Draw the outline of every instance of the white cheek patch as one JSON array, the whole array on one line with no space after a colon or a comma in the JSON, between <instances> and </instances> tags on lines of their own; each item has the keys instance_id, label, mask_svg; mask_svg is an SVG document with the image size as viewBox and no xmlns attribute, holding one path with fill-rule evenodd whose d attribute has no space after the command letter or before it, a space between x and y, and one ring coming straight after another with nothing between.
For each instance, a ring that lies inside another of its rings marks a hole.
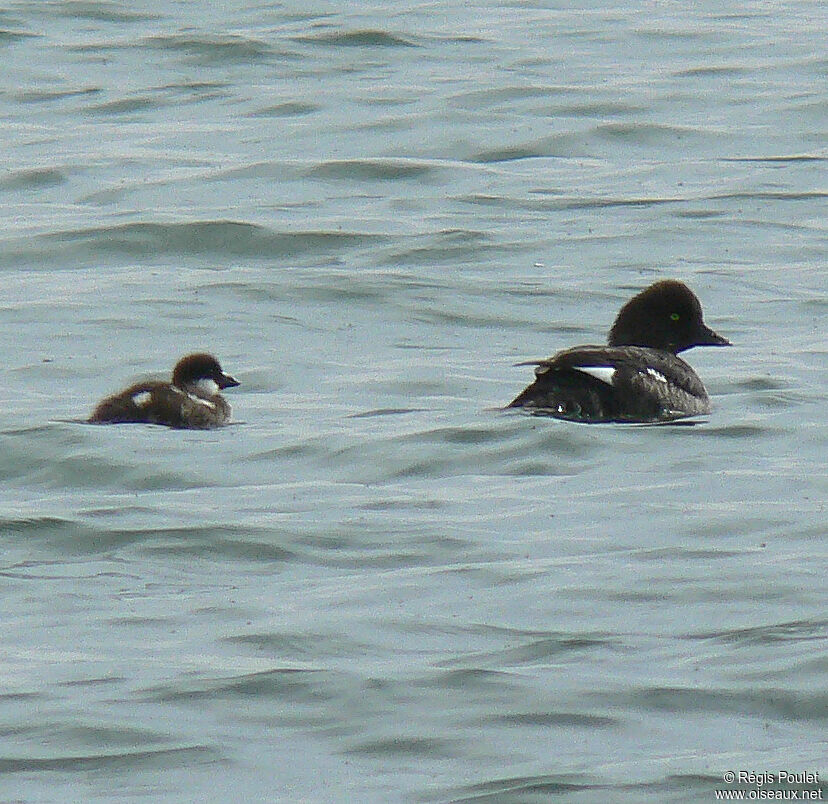
<instances>
[{"instance_id":1,"label":"white cheek patch","mask_svg":"<svg viewBox=\"0 0 828 804\"><path fill-rule=\"evenodd\" d=\"M135 394L131 397L134 404L138 407L146 407L150 402L152 398L152 394L148 391L144 391Z\"/></svg>"},{"instance_id":2,"label":"white cheek patch","mask_svg":"<svg viewBox=\"0 0 828 804\"><path fill-rule=\"evenodd\" d=\"M201 378L196 384L199 394L206 396L214 396L220 390L218 385L214 380L207 378Z\"/></svg>"},{"instance_id":3,"label":"white cheek patch","mask_svg":"<svg viewBox=\"0 0 828 804\"><path fill-rule=\"evenodd\" d=\"M651 367L647 367L646 372L647 374L659 382L667 384L668 382L665 376L653 368Z\"/></svg>"},{"instance_id":4,"label":"white cheek patch","mask_svg":"<svg viewBox=\"0 0 828 804\"><path fill-rule=\"evenodd\" d=\"M607 384L612 385L616 372L616 368L611 366L573 366L572 368L576 370L589 375Z\"/></svg>"}]
</instances>

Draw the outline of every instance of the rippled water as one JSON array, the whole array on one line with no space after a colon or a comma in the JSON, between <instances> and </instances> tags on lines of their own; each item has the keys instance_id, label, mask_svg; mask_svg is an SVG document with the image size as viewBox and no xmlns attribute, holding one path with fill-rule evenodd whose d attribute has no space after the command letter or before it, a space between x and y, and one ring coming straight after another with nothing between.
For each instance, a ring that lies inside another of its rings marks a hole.
<instances>
[{"instance_id":1,"label":"rippled water","mask_svg":"<svg viewBox=\"0 0 828 804\"><path fill-rule=\"evenodd\" d=\"M0 106L5 124L0 251L0 333L7 353L0 417L0 519L4 613L0 747L4 800L539 801L712 801L726 770L824 772L826 751L826 373L825 12L818 3L556 5L549 3L319 4L55 2L15 2L0 13ZM582 426L500 410L532 377L514 364L578 343L602 341L619 306L640 288L663 276L684 279L702 298L708 323L737 346L687 354L711 393L714 412L695 426ZM79 423L100 397L197 349L211 349L243 385L228 392L237 423L218 432L179 432L146 426L96 427Z\"/></svg>"}]
</instances>

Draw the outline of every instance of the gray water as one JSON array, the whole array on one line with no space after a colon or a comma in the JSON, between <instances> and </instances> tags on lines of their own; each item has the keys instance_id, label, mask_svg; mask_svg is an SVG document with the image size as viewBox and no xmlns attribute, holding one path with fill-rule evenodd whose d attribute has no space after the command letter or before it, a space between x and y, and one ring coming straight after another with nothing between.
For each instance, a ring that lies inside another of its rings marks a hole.
<instances>
[{"instance_id":1,"label":"gray water","mask_svg":"<svg viewBox=\"0 0 828 804\"><path fill-rule=\"evenodd\" d=\"M0 797L3 801L578 802L712 801L727 772L828 771L826 476L826 11L816 2L562 4L547 2L430 3L32 2L0 10L3 228L0 237L0 332L5 353L0 414L0 517L3 633L0 657ZM686 355L709 389L714 410L694 426L584 426L500 410L531 380L531 369L512 365L579 343L602 342L620 304L651 281L668 276L685 280L702 299L707 322L736 345ZM215 432L182 432L140 425L97 427L80 423L102 396L147 373L166 373L182 353L210 349L242 384L228 392L236 424ZM824 781L784 789L826 791Z\"/></svg>"}]
</instances>

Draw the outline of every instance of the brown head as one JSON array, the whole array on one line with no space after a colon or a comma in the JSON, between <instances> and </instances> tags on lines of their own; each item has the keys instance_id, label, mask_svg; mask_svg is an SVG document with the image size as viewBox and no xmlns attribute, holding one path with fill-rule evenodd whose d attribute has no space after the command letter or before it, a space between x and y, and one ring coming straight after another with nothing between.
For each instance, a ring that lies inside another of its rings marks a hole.
<instances>
[{"instance_id":1,"label":"brown head","mask_svg":"<svg viewBox=\"0 0 828 804\"><path fill-rule=\"evenodd\" d=\"M194 353L186 356L179 360L174 369L172 377L172 384L179 388L196 385L200 380L212 380L221 389L239 386L239 382L231 376L224 373L217 359L212 355L205 353Z\"/></svg>"}]
</instances>

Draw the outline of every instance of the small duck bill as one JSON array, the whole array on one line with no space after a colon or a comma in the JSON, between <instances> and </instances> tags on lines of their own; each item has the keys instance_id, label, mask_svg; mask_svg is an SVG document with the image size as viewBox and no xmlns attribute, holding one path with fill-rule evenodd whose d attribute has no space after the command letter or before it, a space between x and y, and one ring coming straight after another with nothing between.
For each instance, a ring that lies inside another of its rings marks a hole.
<instances>
[{"instance_id":1,"label":"small duck bill","mask_svg":"<svg viewBox=\"0 0 828 804\"><path fill-rule=\"evenodd\" d=\"M240 382L231 376L226 374L222 373L221 377L216 380L218 387L223 390L228 388L237 387L240 385Z\"/></svg>"}]
</instances>

